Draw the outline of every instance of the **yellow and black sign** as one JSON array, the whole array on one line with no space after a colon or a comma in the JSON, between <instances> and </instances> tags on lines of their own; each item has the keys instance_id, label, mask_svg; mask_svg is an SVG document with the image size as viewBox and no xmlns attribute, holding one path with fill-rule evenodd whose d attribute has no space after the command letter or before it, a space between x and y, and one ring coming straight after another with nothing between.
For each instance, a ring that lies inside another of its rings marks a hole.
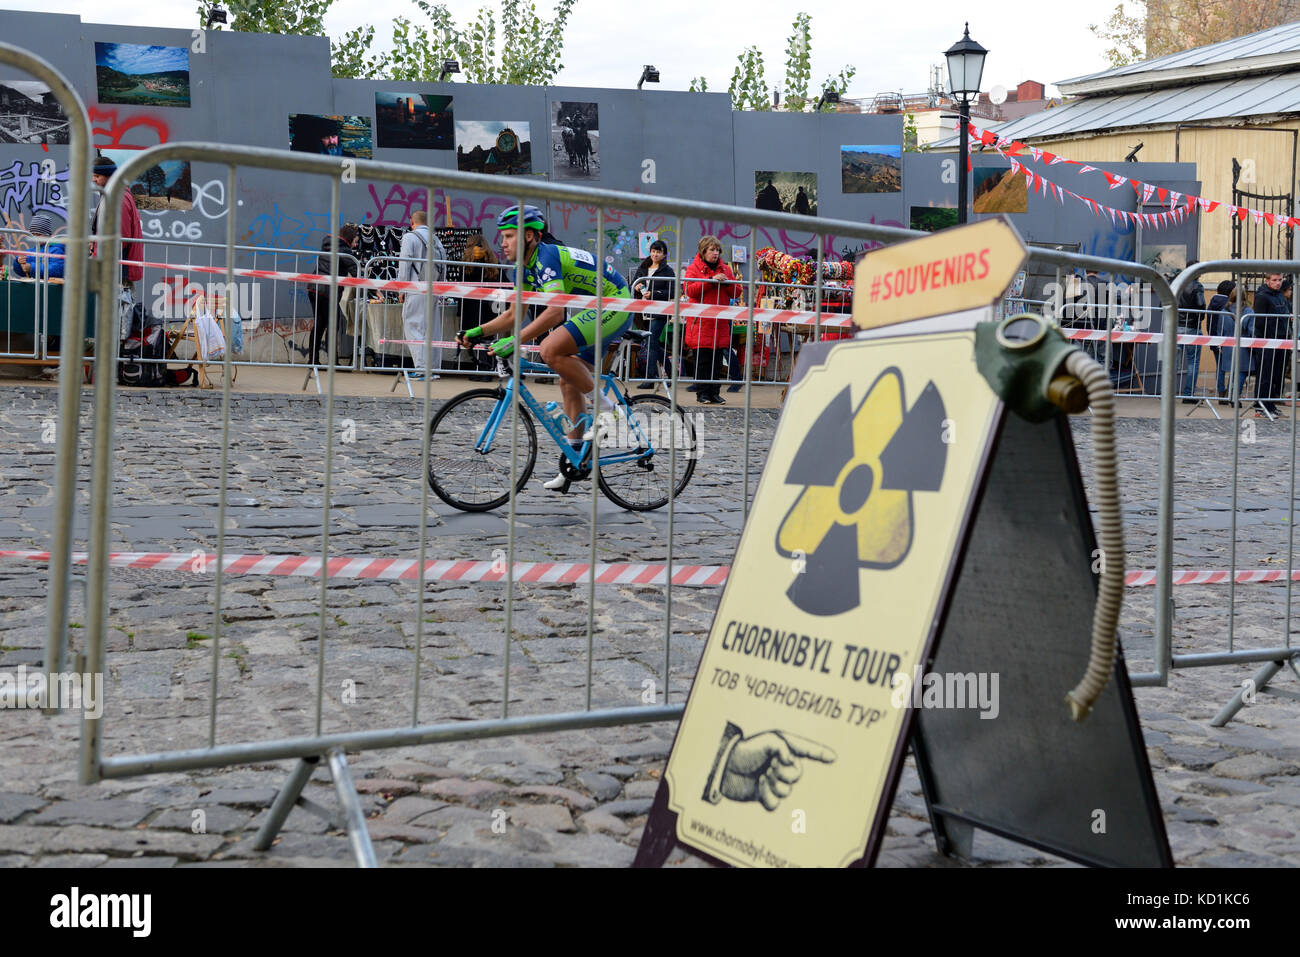
<instances>
[{"instance_id":1,"label":"yellow and black sign","mask_svg":"<svg viewBox=\"0 0 1300 957\"><path fill-rule=\"evenodd\" d=\"M975 366L973 332L950 332L923 336L842 342L822 351L822 364L805 366L789 395L666 769L668 808L677 813L675 837L679 842L736 865L842 866L863 858L874 823L888 812L882 803L894 764L901 760L908 710L894 678L910 676L928 647L993 434L999 402Z\"/></svg>"},{"instance_id":2,"label":"yellow and black sign","mask_svg":"<svg viewBox=\"0 0 1300 957\"><path fill-rule=\"evenodd\" d=\"M866 329L985 306L998 297L1011 284L1028 253L1015 228L999 217L936 233L930 236L876 249L863 257L855 272L853 318L858 327Z\"/></svg>"}]
</instances>

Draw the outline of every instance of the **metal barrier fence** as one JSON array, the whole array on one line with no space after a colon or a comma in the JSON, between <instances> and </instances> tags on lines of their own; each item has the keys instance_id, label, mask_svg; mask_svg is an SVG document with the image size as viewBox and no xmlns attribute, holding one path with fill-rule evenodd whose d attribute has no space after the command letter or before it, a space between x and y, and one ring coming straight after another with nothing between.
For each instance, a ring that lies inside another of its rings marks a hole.
<instances>
[{"instance_id":1,"label":"metal barrier fence","mask_svg":"<svg viewBox=\"0 0 1300 957\"><path fill-rule=\"evenodd\" d=\"M102 755L103 718L84 718L81 780L296 757L299 761L259 837L258 847L268 846L317 761L328 758L358 861L370 861L369 843L340 749L358 750L490 736L667 720L680 716L681 706L670 701L674 574L664 573L663 705L591 711L598 527L597 489L592 482L589 562L587 567L586 712L510 717L511 639L514 633L518 482L521 467L519 367L514 365L505 585L506 593L499 721L466 720L446 727L419 724L425 595L420 587L414 641L410 727L329 735L322 725L323 682L326 669L328 587L332 571L342 567L330 548L333 428L324 442L323 484L314 733L305 737L234 743L217 742L218 666L222 650L223 583L227 562L225 537L231 398L229 375L223 377L220 482L217 511L217 542L207 747L135 756ZM882 242L913 238L911 231L775 213L550 184L511 184L519 200L576 200L597 205L597 263L604 260L602 223L605 208L631 209L674 216L680 237L684 218L718 219ZM103 671L108 620L109 532L112 480L114 357L107 348L98 355L92 496L87 653L91 670ZM117 238L116 199L138 171L170 158L226 165L230 196L236 166L280 169L327 178L331 187L331 222L338 218L341 163L333 159L271 150L178 143L153 148L125 162L108 186L110 216L103 226L108 240ZM355 163L355 175L366 180L465 190L500 188L500 178L367 161ZM754 365L746 362L741 465L743 512L748 512L755 477L750 440ZM107 322L102 304L112 301L116 287L116 262L111 258L99 262L100 325ZM428 556L428 522L420 521L415 578L437 577ZM1115 269L1119 263L1101 259L1035 252L1049 262ZM666 569L675 569L675 496L667 496ZM747 341L755 341L755 275L751 269L748 284ZM681 354L682 302L672 303L673 354ZM325 405L326 423L334 422L334 358L331 354ZM227 282L234 281L233 207L227 219ZM330 323L337 317L337 252L330 268ZM523 325L523 291L516 286L512 322L516 337ZM433 343L433 296L426 296L425 349ZM429 433L421 432L421 475L429 473ZM677 476L677 442L669 443L669 476ZM421 514L427 514L430 490L421 481ZM600 437L595 438L592 473L600 469ZM423 420L428 423L432 407L426 379ZM674 362L668 382L674 394L680 377ZM520 242L514 275L521 276L523 248ZM819 296L813 322L820 328L822 312ZM595 346L598 360L603 348L598 331ZM1141 267L1123 264L1130 272L1144 273ZM753 262L753 229L748 260ZM1149 269L1151 282L1163 282Z\"/></svg>"},{"instance_id":2,"label":"metal barrier fence","mask_svg":"<svg viewBox=\"0 0 1300 957\"><path fill-rule=\"evenodd\" d=\"M597 490L592 482L586 642L587 710L520 717L510 715L510 662L516 580L518 440L521 411L517 397L513 407L508 536L505 563L506 615L502 652L501 717L431 725L420 722L425 581L438 577L429 553L427 522L421 520L413 580L419 581L409 726L340 733L327 732L322 723L323 682L326 669L328 586L348 563L330 550L335 364L338 338L331 335L326 391L319 604L313 733L297 737L218 744L216 731L223 618L231 409L231 376L223 375L216 553L207 738L206 745L157 753L104 756L102 717L84 717L81 781L294 758L299 760L258 837L258 847L268 846L318 761L328 761L358 861L374 861L343 752L513 735L675 720L683 705L671 702L670 668L673 627L675 497L668 498L665 572L658 580L664 591L663 705L592 710L592 675L598 527ZM98 239L105 256L94 261L101 349L97 349L86 644L87 671L106 673L112 498L120 197L127 184L147 167L172 158L225 165L227 194L232 196L236 166L286 170L327 179L331 188L331 222L338 222L341 163L334 159L272 150L177 142L141 152L120 167L106 190L106 213ZM80 382L81 311L70 306L84 298L85 234L87 188L73 188L70 199L67 282L63 324L69 346L61 354L60 409L54 542L52 546L46 669L60 672L68 642L68 595ZM1172 556L1176 390L1171 376L1161 379L1160 501L1154 606L1155 672L1131 676L1136 685L1166 684L1172 668L1262 661L1261 686L1295 658L1288 632L1284 647L1237 649L1230 635L1228 653L1205 655L1173 654ZM554 199L598 205L597 258L603 260L603 218L606 207L675 216L678 237L687 216L886 243L915 237L910 231L687 201L539 183L511 183L519 201ZM1086 266L1142 277L1161 293L1163 327L1176 328L1175 293L1194 274L1225 268L1263 268L1270 263L1202 263L1169 286L1156 272L1133 263L1034 249L1031 260L1063 268ZM501 188L500 178L362 160L352 172L365 180L469 191ZM73 119L73 171L85 177L89 137L81 106L62 77L24 53L0 45L0 61L26 69L47 82ZM754 364L746 362L741 495L747 512L753 480L750 440ZM421 430L421 515L429 513L429 432ZM331 252L328 317L332 329L338 317L339 250ZM236 259L233 203L227 212L226 283L233 282ZM1166 335L1157 343L1164 368L1177 366L1177 342ZM673 355L681 354L681 300L672 303ZM749 276L747 341L754 342L755 276ZM518 336L525 309L518 303L513 310L513 332ZM428 423L433 405L425 385L422 422ZM674 394L681 378L675 362L668 380ZM820 297L815 310L815 336L822 332ZM670 474L675 474L676 443L670 445ZM234 360L228 349L222 364L228 374ZM425 348L432 344L432 325L426 324ZM516 398L521 374L516 365L513 375ZM294 256L319 256L295 249Z\"/></svg>"},{"instance_id":3,"label":"metal barrier fence","mask_svg":"<svg viewBox=\"0 0 1300 957\"><path fill-rule=\"evenodd\" d=\"M19 48L0 42L0 64L22 72L44 83L69 120L69 183L67 206L68 234L65 238L66 260L62 325L64 344L59 363L59 393L62 399L57 418L54 510L59 517L52 534L47 612L48 628L43 660L47 682L52 682L56 674L62 671L67 642L72 555L72 516L75 506L79 397L85 316L83 306L87 289L90 158L92 151L91 131L85 107L74 88L61 73L44 60Z\"/></svg>"}]
</instances>

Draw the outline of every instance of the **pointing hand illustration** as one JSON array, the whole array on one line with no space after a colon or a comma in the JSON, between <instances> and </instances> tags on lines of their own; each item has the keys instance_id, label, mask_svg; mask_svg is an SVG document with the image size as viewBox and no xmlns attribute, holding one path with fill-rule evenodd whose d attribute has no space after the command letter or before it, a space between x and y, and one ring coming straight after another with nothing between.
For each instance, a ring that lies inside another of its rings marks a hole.
<instances>
[{"instance_id":1,"label":"pointing hand illustration","mask_svg":"<svg viewBox=\"0 0 1300 957\"><path fill-rule=\"evenodd\" d=\"M747 738L740 737L739 729L730 723L724 735L724 747L719 756L726 755L716 793L735 801L759 801L767 811L775 810L782 799L790 795L795 784L803 774L802 758L830 764L838 757L832 749L790 732L766 731ZM728 752L727 748L733 738L738 738Z\"/></svg>"}]
</instances>

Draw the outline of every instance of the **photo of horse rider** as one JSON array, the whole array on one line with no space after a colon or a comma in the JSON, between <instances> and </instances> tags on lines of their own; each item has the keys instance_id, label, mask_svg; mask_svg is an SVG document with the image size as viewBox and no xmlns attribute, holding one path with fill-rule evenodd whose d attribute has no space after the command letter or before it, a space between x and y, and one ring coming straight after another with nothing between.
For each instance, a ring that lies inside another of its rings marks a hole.
<instances>
[{"instance_id":1,"label":"photo of horse rider","mask_svg":"<svg viewBox=\"0 0 1300 957\"><path fill-rule=\"evenodd\" d=\"M552 157L555 180L595 181L600 179L598 106L594 103L562 101L555 104L552 128Z\"/></svg>"}]
</instances>

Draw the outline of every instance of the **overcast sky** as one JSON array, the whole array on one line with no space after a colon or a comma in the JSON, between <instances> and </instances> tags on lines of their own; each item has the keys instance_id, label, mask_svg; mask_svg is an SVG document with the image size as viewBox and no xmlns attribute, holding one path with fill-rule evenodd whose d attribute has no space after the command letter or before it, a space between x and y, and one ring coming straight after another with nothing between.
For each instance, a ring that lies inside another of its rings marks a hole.
<instances>
[{"instance_id":1,"label":"overcast sky","mask_svg":"<svg viewBox=\"0 0 1300 957\"><path fill-rule=\"evenodd\" d=\"M660 90L686 90L693 76L704 74L711 90L726 91L738 53L753 43L763 52L770 84L784 77L785 43L796 11L812 14L813 86L848 64L858 67L848 93L853 97L888 91L919 93L927 89L929 65L943 62L941 53L962 36L963 20L970 19L972 37L990 50L982 88L1035 79L1048 84L1105 69L1104 44L1089 33L1088 24L1103 22L1119 0L1078 0L1070 4L1005 5L969 0L924 0L901 15L881 4L806 0L778 3L767 0L689 0L577 0L569 21L559 85L634 88L642 64L654 64L661 72ZM78 14L87 22L194 28L197 0L0 0L0 7ZM423 17L411 0L338 0L327 19L327 27L337 35L364 22L374 24L379 37L389 38L388 22L395 16ZM460 25L468 24L487 0L444 0ZM552 0L536 0L539 10L553 10Z\"/></svg>"}]
</instances>

